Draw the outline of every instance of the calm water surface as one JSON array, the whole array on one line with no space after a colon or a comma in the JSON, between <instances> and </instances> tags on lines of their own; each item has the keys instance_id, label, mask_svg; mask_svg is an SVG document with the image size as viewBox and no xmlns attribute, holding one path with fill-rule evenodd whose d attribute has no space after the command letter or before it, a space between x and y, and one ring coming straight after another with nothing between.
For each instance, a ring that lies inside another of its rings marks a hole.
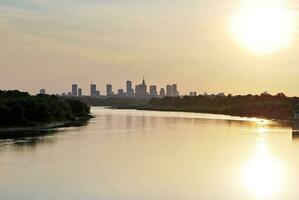
<instances>
[{"instance_id":1,"label":"calm water surface","mask_svg":"<svg viewBox=\"0 0 299 200\"><path fill-rule=\"evenodd\" d=\"M7 200L135 200L241 200L275 199L279 200L292 199L299 199L299 142L290 127L259 120L187 113L177 113L125 110L112 110L100 108L92 108L93 113L97 116L86 126L82 127L64 128L43 137L8 140L0 140L0 199Z\"/></svg>"}]
</instances>

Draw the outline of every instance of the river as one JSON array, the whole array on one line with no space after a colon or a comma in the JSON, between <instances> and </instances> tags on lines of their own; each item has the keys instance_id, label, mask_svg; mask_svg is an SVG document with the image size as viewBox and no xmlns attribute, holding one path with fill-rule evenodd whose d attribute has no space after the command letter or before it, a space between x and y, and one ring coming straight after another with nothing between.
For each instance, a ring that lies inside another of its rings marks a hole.
<instances>
[{"instance_id":1,"label":"river","mask_svg":"<svg viewBox=\"0 0 299 200\"><path fill-rule=\"evenodd\" d=\"M61 128L40 137L11 139L0 139L0 199L7 200L201 200L248 200L269 199L286 200L299 199L298 187L299 173L299 141L291 127L266 120L251 119L204 114L148 111L122 110L115 110L100 108L91 108L95 117L86 126L78 127Z\"/></svg>"}]
</instances>

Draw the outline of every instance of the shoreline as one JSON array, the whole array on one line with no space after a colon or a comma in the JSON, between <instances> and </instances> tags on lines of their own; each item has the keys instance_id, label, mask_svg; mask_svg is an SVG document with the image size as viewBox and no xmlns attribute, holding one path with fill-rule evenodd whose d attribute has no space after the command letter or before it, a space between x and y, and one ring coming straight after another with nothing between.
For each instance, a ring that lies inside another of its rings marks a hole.
<instances>
[{"instance_id":1,"label":"shoreline","mask_svg":"<svg viewBox=\"0 0 299 200\"><path fill-rule=\"evenodd\" d=\"M280 119L261 117L257 116L241 115L234 115L225 113L217 112L211 112L197 111L185 109L179 109L163 108L159 108L139 107L127 106L129 107L121 106L111 106L107 108L114 109L120 109L120 110L124 109L135 110L148 111L152 111L171 112L177 112L194 113L209 114L222 115L234 117L235 117L254 118L264 120L268 120L281 123L290 123L288 124L298 123L296 120L292 119Z\"/></svg>"},{"instance_id":2,"label":"shoreline","mask_svg":"<svg viewBox=\"0 0 299 200\"><path fill-rule=\"evenodd\" d=\"M86 124L94 116L90 116L85 118L80 118L73 120L64 121L58 122L42 123L35 126L18 126L4 127L0 127L0 137L7 136L12 136L19 137L29 135L37 135L41 132L45 131L49 131L53 129L67 127L71 127L82 126Z\"/></svg>"}]
</instances>

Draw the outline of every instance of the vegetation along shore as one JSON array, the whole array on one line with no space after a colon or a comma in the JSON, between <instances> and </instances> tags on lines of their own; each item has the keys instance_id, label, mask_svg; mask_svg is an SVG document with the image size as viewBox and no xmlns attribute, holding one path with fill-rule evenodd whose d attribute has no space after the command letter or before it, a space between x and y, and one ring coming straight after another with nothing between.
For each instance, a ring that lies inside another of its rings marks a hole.
<instances>
[{"instance_id":1,"label":"vegetation along shore","mask_svg":"<svg viewBox=\"0 0 299 200\"><path fill-rule=\"evenodd\" d=\"M295 115L299 110L299 98L295 97L287 97L282 93L275 95L266 94L256 95L240 95L234 96L230 95L226 96L201 96L191 97L189 96L177 97L153 98L146 103L126 106L127 105L117 105L112 107L122 109L132 108L140 110L174 111L195 112L202 113L221 114L245 117L252 117L268 119L288 121L293 121Z\"/></svg>"},{"instance_id":2,"label":"vegetation along shore","mask_svg":"<svg viewBox=\"0 0 299 200\"><path fill-rule=\"evenodd\" d=\"M0 91L0 132L20 132L33 130L40 129L47 129L56 127L67 126L81 122L86 121L91 118L90 111L90 107L86 104L78 100L74 99L66 99L62 98L52 95L41 95L31 96L29 93L17 91Z\"/></svg>"}]
</instances>

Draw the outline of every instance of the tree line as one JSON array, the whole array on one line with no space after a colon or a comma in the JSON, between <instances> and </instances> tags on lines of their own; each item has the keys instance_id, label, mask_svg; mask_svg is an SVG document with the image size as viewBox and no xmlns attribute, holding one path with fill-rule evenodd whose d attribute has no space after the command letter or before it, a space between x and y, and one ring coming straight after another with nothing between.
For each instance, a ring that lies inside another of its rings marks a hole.
<instances>
[{"instance_id":1,"label":"tree line","mask_svg":"<svg viewBox=\"0 0 299 200\"><path fill-rule=\"evenodd\" d=\"M179 111L198 112L219 114L223 114L239 116L254 117L271 119L290 120L292 119L295 111L299 110L299 98L295 97L286 97L283 93L279 93L276 95L265 94L259 95L239 95L235 96L231 95L223 96L201 96L192 97L188 96L178 97L166 97L162 99L154 98L150 100L146 106L140 107L140 109L167 110L170 111Z\"/></svg>"},{"instance_id":2,"label":"tree line","mask_svg":"<svg viewBox=\"0 0 299 200\"><path fill-rule=\"evenodd\" d=\"M12 91L0 91L0 126L21 125L35 125L41 123L56 122L74 120L78 118L89 118L90 112L90 107L86 104L78 100L72 99L65 99L58 97L54 95L44 95L40 94L32 97L29 93L25 92L21 92L16 90Z\"/></svg>"}]
</instances>

